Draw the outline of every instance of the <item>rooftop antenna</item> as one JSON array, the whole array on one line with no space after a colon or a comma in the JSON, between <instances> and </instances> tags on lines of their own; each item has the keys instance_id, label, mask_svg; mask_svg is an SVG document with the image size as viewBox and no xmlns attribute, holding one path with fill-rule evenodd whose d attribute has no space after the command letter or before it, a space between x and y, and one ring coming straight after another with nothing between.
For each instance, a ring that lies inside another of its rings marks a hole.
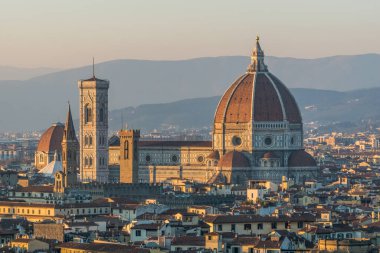
<instances>
[{"instance_id":1,"label":"rooftop antenna","mask_svg":"<svg viewBox=\"0 0 380 253\"><path fill-rule=\"evenodd\" d=\"M95 78L95 73L94 60L94 56L93 59L93 65L92 63L93 67L92 65L93 74L93 78Z\"/></svg>"},{"instance_id":2,"label":"rooftop antenna","mask_svg":"<svg viewBox=\"0 0 380 253\"><path fill-rule=\"evenodd\" d=\"M125 129L124 128L124 121L123 116L123 112L121 109L121 130Z\"/></svg>"}]
</instances>

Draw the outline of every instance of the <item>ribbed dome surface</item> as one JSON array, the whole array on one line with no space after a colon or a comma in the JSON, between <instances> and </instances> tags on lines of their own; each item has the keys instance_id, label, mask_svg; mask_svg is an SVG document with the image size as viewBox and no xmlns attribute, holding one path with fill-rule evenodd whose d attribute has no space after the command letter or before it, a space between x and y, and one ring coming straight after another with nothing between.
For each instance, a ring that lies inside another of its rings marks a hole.
<instances>
[{"instance_id":1,"label":"ribbed dome surface","mask_svg":"<svg viewBox=\"0 0 380 253\"><path fill-rule=\"evenodd\" d=\"M314 159L310 154L303 150L298 150L292 152L288 159L288 166L291 167L313 167L317 165L315 160Z\"/></svg>"},{"instance_id":2,"label":"ribbed dome surface","mask_svg":"<svg viewBox=\"0 0 380 253\"><path fill-rule=\"evenodd\" d=\"M56 123L58 124L54 124L43 133L38 144L37 151L38 152L43 152L47 153L57 151L61 152L59 151L63 150L61 145L63 137L64 129L64 125L60 123Z\"/></svg>"},{"instance_id":3,"label":"ribbed dome surface","mask_svg":"<svg viewBox=\"0 0 380 253\"><path fill-rule=\"evenodd\" d=\"M256 46L252 52L251 57L251 62L245 74L240 77L230 86L222 97L216 110L214 121L215 124L224 123L240 123L261 122L287 121L292 123L302 124L302 120L300 112L296 102L294 98L290 92L281 81L268 71L268 67L264 63L265 54L261 48L258 36L256 42Z\"/></svg>"},{"instance_id":4,"label":"ribbed dome surface","mask_svg":"<svg viewBox=\"0 0 380 253\"><path fill-rule=\"evenodd\" d=\"M288 89L273 75L268 72L259 72L255 73L247 73L239 78L230 86L222 97L216 110L214 123L247 123L252 121L256 122L265 121L282 121L286 120L292 123L302 123L301 114L294 98Z\"/></svg>"}]
</instances>

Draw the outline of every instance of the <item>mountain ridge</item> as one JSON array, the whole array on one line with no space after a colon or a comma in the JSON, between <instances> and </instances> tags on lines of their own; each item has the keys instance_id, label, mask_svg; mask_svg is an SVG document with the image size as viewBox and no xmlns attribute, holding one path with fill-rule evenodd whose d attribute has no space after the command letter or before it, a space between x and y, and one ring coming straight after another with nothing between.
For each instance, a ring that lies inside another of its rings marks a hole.
<instances>
[{"instance_id":1,"label":"mountain ridge","mask_svg":"<svg viewBox=\"0 0 380 253\"><path fill-rule=\"evenodd\" d=\"M322 124L327 124L346 123L351 122L354 126L364 121L369 121L380 122L380 112L375 108L380 108L380 101L374 98L380 96L380 87L346 92L300 88L290 89L296 100L300 108L304 123L308 123L317 121ZM113 110L110 113L110 130L117 131L122 124L121 117L127 123L129 128L135 128L147 131L158 129L164 125L171 125L176 126L180 129L189 128L198 128L211 127L214 117L215 111L221 96L187 99L168 103L154 104L150 104Z\"/></svg>"},{"instance_id":2,"label":"mountain ridge","mask_svg":"<svg viewBox=\"0 0 380 253\"><path fill-rule=\"evenodd\" d=\"M126 60L121 59L95 64L95 73L98 77L110 80L109 101L109 110L130 106L163 103L170 101L202 97L209 97L222 94L237 77L244 73L249 63L249 57L237 56L223 56L221 57L213 57L195 58L190 60L170 61ZM0 97L0 131L17 130L43 129L55 121L59 121L66 112L67 99L71 103L73 108L78 108L78 93L77 80L89 77L92 73L92 66L89 65L48 74L23 81L0 81L1 92ZM343 91L380 86L380 77L377 73L380 68L380 55L374 54L367 55L345 56L302 60L277 57L266 57L266 62L271 72L284 82L288 88L313 88ZM73 116L78 118L78 109L73 109Z\"/></svg>"}]
</instances>

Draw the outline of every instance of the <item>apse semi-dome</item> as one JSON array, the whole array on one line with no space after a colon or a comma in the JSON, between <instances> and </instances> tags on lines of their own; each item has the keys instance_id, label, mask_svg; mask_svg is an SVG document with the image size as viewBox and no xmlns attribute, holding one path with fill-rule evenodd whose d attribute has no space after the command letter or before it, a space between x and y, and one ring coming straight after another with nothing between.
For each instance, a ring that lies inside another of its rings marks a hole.
<instances>
[{"instance_id":1,"label":"apse semi-dome","mask_svg":"<svg viewBox=\"0 0 380 253\"><path fill-rule=\"evenodd\" d=\"M42 135L38 144L37 151L38 152L50 153L53 152L53 153L56 151L61 152L62 148L61 145L63 137L64 129L64 125L61 123L55 123L45 131Z\"/></svg>"},{"instance_id":2,"label":"apse semi-dome","mask_svg":"<svg viewBox=\"0 0 380 253\"><path fill-rule=\"evenodd\" d=\"M277 159L278 157L274 154L272 153L274 152L268 152L264 154L262 158L267 159Z\"/></svg>"},{"instance_id":3,"label":"apse semi-dome","mask_svg":"<svg viewBox=\"0 0 380 253\"><path fill-rule=\"evenodd\" d=\"M216 150L214 151L207 156L207 159L218 160L220 159L220 155L218 151Z\"/></svg>"},{"instance_id":4,"label":"apse semi-dome","mask_svg":"<svg viewBox=\"0 0 380 253\"><path fill-rule=\"evenodd\" d=\"M215 114L214 123L237 123L264 122L287 121L290 123L302 123L300 111L294 98L290 92L280 80L268 71L267 67L264 63L264 54L257 39L257 45L251 56L252 61L246 73L238 78L227 90L222 97L220 101Z\"/></svg>"},{"instance_id":5,"label":"apse semi-dome","mask_svg":"<svg viewBox=\"0 0 380 253\"><path fill-rule=\"evenodd\" d=\"M218 167L225 168L244 167L250 167L250 163L243 153L236 151L231 151L222 156L222 157L218 164Z\"/></svg>"},{"instance_id":6,"label":"apse semi-dome","mask_svg":"<svg viewBox=\"0 0 380 253\"><path fill-rule=\"evenodd\" d=\"M313 167L317 166L315 159L308 153L304 150L297 150L292 152L288 159L288 166L291 167Z\"/></svg>"}]
</instances>

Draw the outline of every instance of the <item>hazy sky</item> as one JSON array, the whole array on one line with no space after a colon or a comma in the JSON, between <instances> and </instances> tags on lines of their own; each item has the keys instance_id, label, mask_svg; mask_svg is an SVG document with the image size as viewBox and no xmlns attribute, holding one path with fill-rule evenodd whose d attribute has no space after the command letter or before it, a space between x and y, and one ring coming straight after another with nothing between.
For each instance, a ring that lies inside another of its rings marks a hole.
<instances>
[{"instance_id":1,"label":"hazy sky","mask_svg":"<svg viewBox=\"0 0 380 253\"><path fill-rule=\"evenodd\" d=\"M186 1L176 0L66 0L59 1L51 0L0 0L0 65L31 67L52 67L65 68L90 64L94 55L97 62L115 59L127 58L142 59L182 59L206 56L237 55L248 55L257 34L261 36L262 46L267 55L307 58L345 54L380 53L380 0L280 0L276 1L266 0L190 0Z\"/></svg>"}]
</instances>

